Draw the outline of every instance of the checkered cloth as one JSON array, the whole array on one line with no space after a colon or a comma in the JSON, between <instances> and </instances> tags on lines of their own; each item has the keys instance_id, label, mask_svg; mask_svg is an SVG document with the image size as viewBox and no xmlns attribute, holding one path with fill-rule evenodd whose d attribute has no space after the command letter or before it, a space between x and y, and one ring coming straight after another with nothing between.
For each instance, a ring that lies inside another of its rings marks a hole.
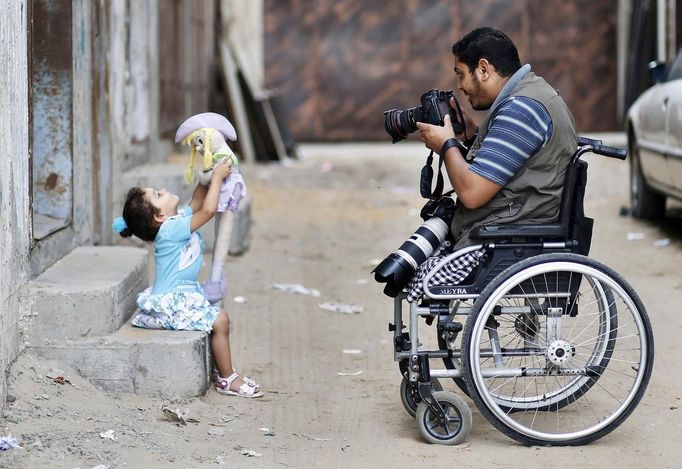
<instances>
[{"instance_id":1,"label":"checkered cloth","mask_svg":"<svg viewBox=\"0 0 682 469\"><path fill-rule=\"evenodd\" d=\"M466 278L480 262L486 250L482 248L476 251L473 251L453 259L437 271L429 281L428 285L429 287L441 285L456 285ZM440 248L435 254L427 259L424 263L420 265L408 286L409 290L408 292L407 301L411 303L421 297L423 293L423 280L433 267L445 257Z\"/></svg>"}]
</instances>

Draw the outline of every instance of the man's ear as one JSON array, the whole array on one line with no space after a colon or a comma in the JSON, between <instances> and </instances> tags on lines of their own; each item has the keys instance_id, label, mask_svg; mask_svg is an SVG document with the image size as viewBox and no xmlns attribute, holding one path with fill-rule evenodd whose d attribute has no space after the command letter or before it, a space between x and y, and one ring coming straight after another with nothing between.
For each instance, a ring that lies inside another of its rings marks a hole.
<instances>
[{"instance_id":1,"label":"man's ear","mask_svg":"<svg viewBox=\"0 0 682 469\"><path fill-rule=\"evenodd\" d=\"M167 216L163 214L159 213L158 213L154 215L154 219L157 223L161 224L162 222L166 220Z\"/></svg>"},{"instance_id":2,"label":"man's ear","mask_svg":"<svg viewBox=\"0 0 682 469\"><path fill-rule=\"evenodd\" d=\"M489 79L495 69L493 65L485 58L481 58L478 62L477 68L479 72L481 82Z\"/></svg>"}]
</instances>

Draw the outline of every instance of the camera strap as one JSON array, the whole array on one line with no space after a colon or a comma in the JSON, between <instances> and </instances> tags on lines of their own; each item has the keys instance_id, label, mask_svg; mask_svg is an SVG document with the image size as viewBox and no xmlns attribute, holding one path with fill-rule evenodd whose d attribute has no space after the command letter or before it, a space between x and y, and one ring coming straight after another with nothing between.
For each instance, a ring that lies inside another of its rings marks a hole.
<instances>
[{"instance_id":1,"label":"camera strap","mask_svg":"<svg viewBox=\"0 0 682 469\"><path fill-rule=\"evenodd\" d=\"M444 179L442 174L443 156L439 155L438 172L435 189L431 190L433 182L434 171L432 166L433 160L433 149L427 157L426 162L421 172L420 183L420 193L422 197L430 199L438 199L443 195Z\"/></svg>"}]
</instances>

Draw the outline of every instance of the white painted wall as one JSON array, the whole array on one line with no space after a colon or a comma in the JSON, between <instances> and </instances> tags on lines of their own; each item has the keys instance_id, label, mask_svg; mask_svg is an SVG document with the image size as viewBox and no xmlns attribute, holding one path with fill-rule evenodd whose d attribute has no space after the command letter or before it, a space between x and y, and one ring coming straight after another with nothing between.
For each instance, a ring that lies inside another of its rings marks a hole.
<instances>
[{"instance_id":1,"label":"white painted wall","mask_svg":"<svg viewBox=\"0 0 682 469\"><path fill-rule=\"evenodd\" d=\"M0 363L0 409L4 403L6 394L6 369L20 352L18 290L30 277L29 255L30 249L29 197L28 116L27 35L27 9L25 1L1 0L0 9L3 13L0 17L0 62L3 66L3 71L0 75L0 247Z\"/></svg>"}]
</instances>

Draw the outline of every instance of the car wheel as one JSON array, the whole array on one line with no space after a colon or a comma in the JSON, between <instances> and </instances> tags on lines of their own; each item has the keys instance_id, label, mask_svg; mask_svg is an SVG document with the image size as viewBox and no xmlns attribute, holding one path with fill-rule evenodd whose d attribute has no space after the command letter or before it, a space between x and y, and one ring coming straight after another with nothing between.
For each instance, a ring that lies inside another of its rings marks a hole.
<instances>
[{"instance_id":1,"label":"car wheel","mask_svg":"<svg viewBox=\"0 0 682 469\"><path fill-rule=\"evenodd\" d=\"M630 193L632 216L639 218L662 218L665 214L665 209L666 197L648 187L644 179L642 172L638 148L634 137L630 136L629 140L630 168Z\"/></svg>"}]
</instances>

